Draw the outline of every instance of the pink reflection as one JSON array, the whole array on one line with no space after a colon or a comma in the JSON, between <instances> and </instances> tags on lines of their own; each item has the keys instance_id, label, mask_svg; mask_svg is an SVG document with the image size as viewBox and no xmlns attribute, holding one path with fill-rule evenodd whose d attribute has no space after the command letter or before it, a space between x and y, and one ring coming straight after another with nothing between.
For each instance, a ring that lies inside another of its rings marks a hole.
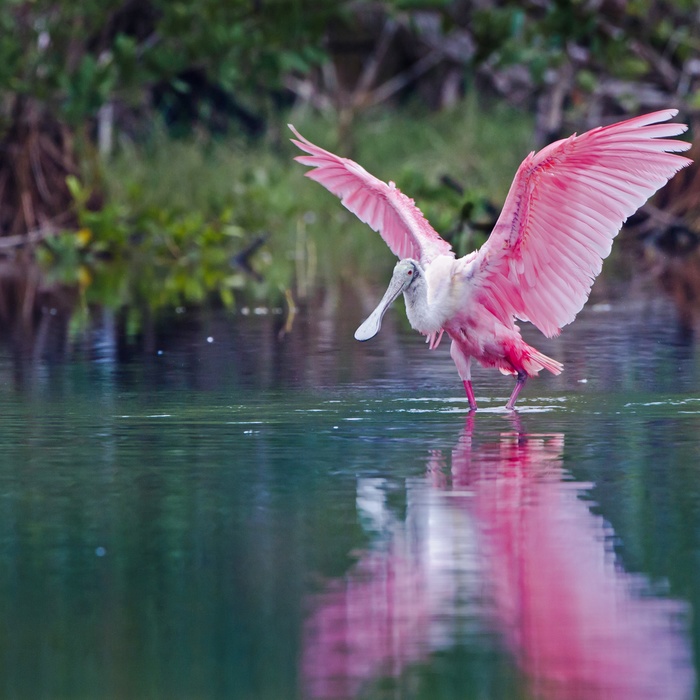
<instances>
[{"instance_id":1,"label":"pink reflection","mask_svg":"<svg viewBox=\"0 0 700 700\"><path fill-rule=\"evenodd\" d=\"M687 637L673 622L687 611L681 602L642 596L647 580L619 569L608 544L613 533L600 516L592 514L585 499L586 485L562 480L563 435L525 435L519 430L504 432L496 442L478 444L473 437L471 416L449 460L438 451L430 454L426 478L407 483L408 506L405 521L396 517L384 502L385 490L381 480L365 480L358 483L358 509L367 525L380 533L377 548L363 553L348 574L311 598L305 631L302 672L307 698L351 698L376 678L399 675L408 667L477 630L498 630L523 672L533 696L550 700L613 700L676 699L692 697L694 677Z\"/></svg>"},{"instance_id":2,"label":"pink reflection","mask_svg":"<svg viewBox=\"0 0 700 700\"><path fill-rule=\"evenodd\" d=\"M314 600L316 607L307 627L303 670L309 696L319 698L346 698L355 696L363 683L373 678L388 675L398 676L406 665L425 656L428 650L424 635L429 623L430 611L425 603L425 571L399 556L370 552L363 556L346 580Z\"/></svg>"}]
</instances>

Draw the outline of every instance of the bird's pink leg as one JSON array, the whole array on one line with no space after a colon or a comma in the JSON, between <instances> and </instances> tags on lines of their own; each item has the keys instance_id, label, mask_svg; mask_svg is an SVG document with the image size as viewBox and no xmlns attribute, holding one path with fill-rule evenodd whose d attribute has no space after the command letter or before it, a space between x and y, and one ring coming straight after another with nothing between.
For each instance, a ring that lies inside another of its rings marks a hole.
<instances>
[{"instance_id":1,"label":"bird's pink leg","mask_svg":"<svg viewBox=\"0 0 700 700\"><path fill-rule=\"evenodd\" d=\"M472 384L470 380L463 380L464 386L468 400L470 410L473 411L477 410L477 406L473 389Z\"/></svg>"},{"instance_id":2,"label":"bird's pink leg","mask_svg":"<svg viewBox=\"0 0 700 700\"><path fill-rule=\"evenodd\" d=\"M454 361L461 379L462 379L469 405L470 411L478 410L471 381L471 357L464 352L457 341L453 338L450 350L450 354Z\"/></svg>"},{"instance_id":3,"label":"bird's pink leg","mask_svg":"<svg viewBox=\"0 0 700 700\"><path fill-rule=\"evenodd\" d=\"M508 410L514 410L516 401L520 392L524 386L527 380L528 375L525 372L519 371L517 377L516 384L508 402L507 401L506 408Z\"/></svg>"}]
</instances>

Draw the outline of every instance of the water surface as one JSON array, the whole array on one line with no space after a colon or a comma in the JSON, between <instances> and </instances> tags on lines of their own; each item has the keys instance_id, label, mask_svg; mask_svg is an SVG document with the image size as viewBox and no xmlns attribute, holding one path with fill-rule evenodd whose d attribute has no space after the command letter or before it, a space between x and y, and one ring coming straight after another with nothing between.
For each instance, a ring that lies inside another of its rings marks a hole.
<instances>
[{"instance_id":1,"label":"water surface","mask_svg":"<svg viewBox=\"0 0 700 700\"><path fill-rule=\"evenodd\" d=\"M653 294L596 300L560 338L549 341L527 331L530 342L567 365L561 377L542 377L525 387L516 416L502 410L513 383L496 372L474 372L479 411L471 417L446 345L432 353L391 315L377 340L360 345L351 338L362 312L323 309L301 315L291 334L280 336L283 319L272 315L184 312L141 346L120 347L109 316L99 316L83 339L33 358L0 348L0 499L0 696L10 698L562 698L692 698L696 690L700 592L699 545L700 365L693 337L676 327L671 303Z\"/></svg>"}]
</instances>

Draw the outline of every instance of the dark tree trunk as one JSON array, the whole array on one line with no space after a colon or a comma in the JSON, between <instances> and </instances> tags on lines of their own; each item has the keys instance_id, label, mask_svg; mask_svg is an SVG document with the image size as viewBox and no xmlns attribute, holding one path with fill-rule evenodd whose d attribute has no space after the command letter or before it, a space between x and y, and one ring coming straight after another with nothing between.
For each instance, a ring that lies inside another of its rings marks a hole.
<instances>
[{"instance_id":1,"label":"dark tree trunk","mask_svg":"<svg viewBox=\"0 0 700 700\"><path fill-rule=\"evenodd\" d=\"M36 102L24 96L15 96L11 112L10 126L0 140L0 235L21 235L36 229L55 226L70 226L75 224L75 216L72 205L72 198L66 183L67 175L79 175L74 149L74 140L69 128Z\"/></svg>"}]
</instances>

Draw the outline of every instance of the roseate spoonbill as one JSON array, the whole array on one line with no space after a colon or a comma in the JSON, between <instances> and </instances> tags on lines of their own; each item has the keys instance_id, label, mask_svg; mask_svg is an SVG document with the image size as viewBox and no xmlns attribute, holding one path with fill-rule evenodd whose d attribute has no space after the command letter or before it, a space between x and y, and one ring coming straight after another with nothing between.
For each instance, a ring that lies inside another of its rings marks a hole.
<instances>
[{"instance_id":1,"label":"roseate spoonbill","mask_svg":"<svg viewBox=\"0 0 700 700\"><path fill-rule=\"evenodd\" d=\"M624 221L691 160L674 154L689 149L690 143L670 139L686 131L686 125L666 122L677 114L676 109L667 109L570 136L529 154L518 168L498 221L484 246L458 260L450 246L430 225L414 202L394 185L377 179L353 161L335 155L311 143L289 125L296 137L292 142L309 155L296 156L297 161L313 168L305 174L341 198L343 205L380 234L399 259L383 299L354 335L363 342L377 335L385 311L402 292L410 325L425 336L431 350L437 347L445 331L452 340L450 352L462 379L471 411L477 408L471 380L471 358L518 379L505 408L512 410L526 379L544 369L558 375L564 366L525 343L514 320L531 321L547 338L558 335L562 327L573 321L587 299L593 283Z\"/></svg>"}]
</instances>

